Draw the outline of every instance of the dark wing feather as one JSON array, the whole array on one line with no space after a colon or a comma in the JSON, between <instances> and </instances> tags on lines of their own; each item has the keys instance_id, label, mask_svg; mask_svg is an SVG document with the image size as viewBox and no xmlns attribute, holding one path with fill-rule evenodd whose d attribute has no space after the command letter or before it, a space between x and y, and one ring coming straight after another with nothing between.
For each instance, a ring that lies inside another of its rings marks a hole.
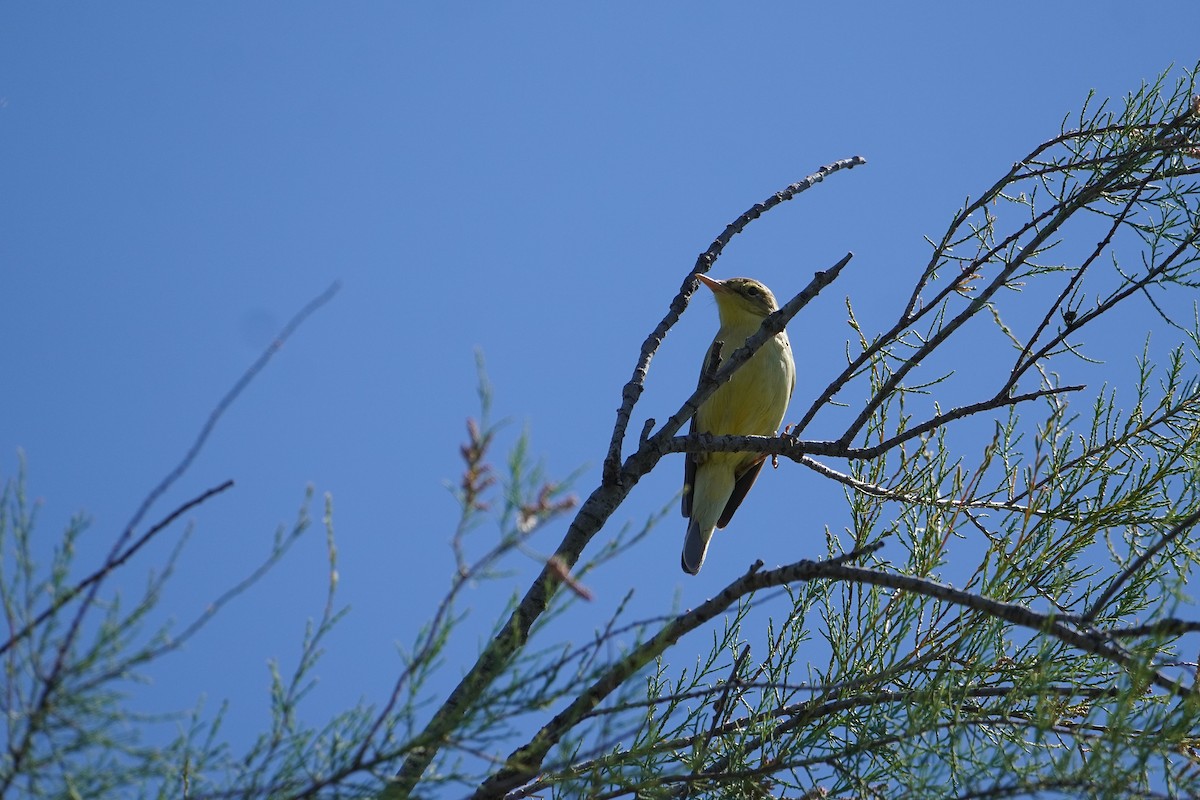
<instances>
[{"instance_id":1,"label":"dark wing feather","mask_svg":"<svg viewBox=\"0 0 1200 800\"><path fill-rule=\"evenodd\" d=\"M717 528L724 528L728 523L754 484L759 473L766 460L765 456L749 466L737 477L733 491L717 523Z\"/></svg>"},{"instance_id":2,"label":"dark wing feather","mask_svg":"<svg viewBox=\"0 0 1200 800\"><path fill-rule=\"evenodd\" d=\"M695 454L685 452L684 477L684 483L681 503L682 515L686 518L690 518L692 507L692 494L698 462ZM705 356L698 382L702 381L705 375L712 374L719 368L720 358L714 358L715 347L711 345ZM696 433L696 422L694 414L689 425L689 434ZM739 504L745 493L744 490L737 500ZM753 484L753 477L749 483ZM745 491L750 490L748 485ZM735 496L738 491L735 487ZM731 509L728 514L733 514ZM732 508L736 509L736 503Z\"/></svg>"},{"instance_id":3,"label":"dark wing feather","mask_svg":"<svg viewBox=\"0 0 1200 800\"><path fill-rule=\"evenodd\" d=\"M682 499L682 515L686 518L690 518L691 514L692 500L692 490L694 485L697 467L697 463L694 454L690 453L685 453L684 476L684 481ZM695 420L693 416L689 429L689 434L695 432Z\"/></svg>"}]
</instances>

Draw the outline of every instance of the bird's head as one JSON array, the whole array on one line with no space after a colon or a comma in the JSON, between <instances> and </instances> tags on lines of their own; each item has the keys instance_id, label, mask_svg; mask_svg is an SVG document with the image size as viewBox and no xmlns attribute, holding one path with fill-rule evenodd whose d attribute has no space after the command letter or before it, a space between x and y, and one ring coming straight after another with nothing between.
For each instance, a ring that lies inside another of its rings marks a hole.
<instances>
[{"instance_id":1,"label":"bird's head","mask_svg":"<svg viewBox=\"0 0 1200 800\"><path fill-rule=\"evenodd\" d=\"M725 280L717 280L698 273L697 278L714 293L722 323L733 322L740 318L751 318L759 320L778 310L778 304L772 292L763 284L750 278L738 277Z\"/></svg>"}]
</instances>

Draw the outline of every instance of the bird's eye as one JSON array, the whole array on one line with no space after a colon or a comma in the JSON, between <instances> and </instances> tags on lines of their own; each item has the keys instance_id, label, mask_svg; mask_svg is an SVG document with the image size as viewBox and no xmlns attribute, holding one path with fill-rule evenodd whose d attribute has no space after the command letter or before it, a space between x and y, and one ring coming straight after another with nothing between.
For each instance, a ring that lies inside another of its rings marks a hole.
<instances>
[{"instance_id":1,"label":"bird's eye","mask_svg":"<svg viewBox=\"0 0 1200 800\"><path fill-rule=\"evenodd\" d=\"M757 287L753 286L748 286L746 290L747 295L751 297L756 297L760 295L760 291Z\"/></svg>"}]
</instances>

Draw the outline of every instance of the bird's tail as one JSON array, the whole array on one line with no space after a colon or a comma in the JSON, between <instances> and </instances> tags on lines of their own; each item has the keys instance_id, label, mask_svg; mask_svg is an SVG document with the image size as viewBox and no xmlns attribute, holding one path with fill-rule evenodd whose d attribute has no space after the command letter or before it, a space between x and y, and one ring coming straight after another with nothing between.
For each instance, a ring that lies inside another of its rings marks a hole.
<instances>
[{"instance_id":1,"label":"bird's tail","mask_svg":"<svg viewBox=\"0 0 1200 800\"><path fill-rule=\"evenodd\" d=\"M689 523L682 552L681 561L682 570L693 575L697 574L703 564L714 530L712 526L705 530L701 530L700 524L696 516L693 516Z\"/></svg>"}]
</instances>

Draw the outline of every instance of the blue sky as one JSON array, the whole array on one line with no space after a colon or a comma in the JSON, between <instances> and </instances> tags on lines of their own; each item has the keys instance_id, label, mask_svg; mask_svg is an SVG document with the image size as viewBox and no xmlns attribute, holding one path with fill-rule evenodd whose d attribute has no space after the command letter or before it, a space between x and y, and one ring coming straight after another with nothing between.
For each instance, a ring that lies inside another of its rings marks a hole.
<instances>
[{"instance_id":1,"label":"blue sky","mask_svg":"<svg viewBox=\"0 0 1200 800\"><path fill-rule=\"evenodd\" d=\"M343 290L299 331L230 411L189 473L157 507L159 512L230 477L237 488L188 516L195 534L163 603L163 615L187 621L267 552L276 526L291 523L307 485L334 497L342 600L353 610L329 645L311 715L382 697L399 667L395 643L408 643L449 584L455 505L443 483L457 481L464 419L476 415L474 348L484 351L508 445L525 425L551 476L584 467L578 491L594 487L620 395L640 345L707 244L742 210L833 159L863 154L869 165L832 179L761 220L726 250L713 275L753 275L788 297L850 249L857 255L842 282L789 328L802 360L797 398L805 398L805 373L827 376L842 361L846 293L864 314L891 310L953 212L1059 127L1091 90L1118 98L1168 67L1194 64L1200 8L1181 1L1133 16L1126 7L1019 2L926 7L880 3L739 5L171 4L3 5L0 15L0 359L6 386L0 416L0 475L14 476L22 449L47 546L76 512L91 518L78 569L94 563L149 489L178 461L215 403L296 309L337 279ZM159 710L230 698L235 728L247 733L265 719L268 659L292 665L306 620L320 613L325 587L324 535L315 527L297 551L186 648L159 664L137 701ZM821 552L825 510L837 507L841 491L787 465L762 480L735 523L695 580L677 570L683 523L676 515L620 563L594 577L598 620L634 585L644 615L699 603L760 556L770 565ZM654 361L639 415L665 419L690 391L717 317L710 297L699 296ZM458 652L465 660L493 622L486 609L528 583L537 562L513 560L511 584L480 588ZM639 523L677 493L683 467L671 460L640 484L615 521ZM812 517L786 531L769 524L799 492L811 498ZM119 585L134 593L166 551L166 542L133 563ZM551 552L562 525L547 527L531 545Z\"/></svg>"}]
</instances>

